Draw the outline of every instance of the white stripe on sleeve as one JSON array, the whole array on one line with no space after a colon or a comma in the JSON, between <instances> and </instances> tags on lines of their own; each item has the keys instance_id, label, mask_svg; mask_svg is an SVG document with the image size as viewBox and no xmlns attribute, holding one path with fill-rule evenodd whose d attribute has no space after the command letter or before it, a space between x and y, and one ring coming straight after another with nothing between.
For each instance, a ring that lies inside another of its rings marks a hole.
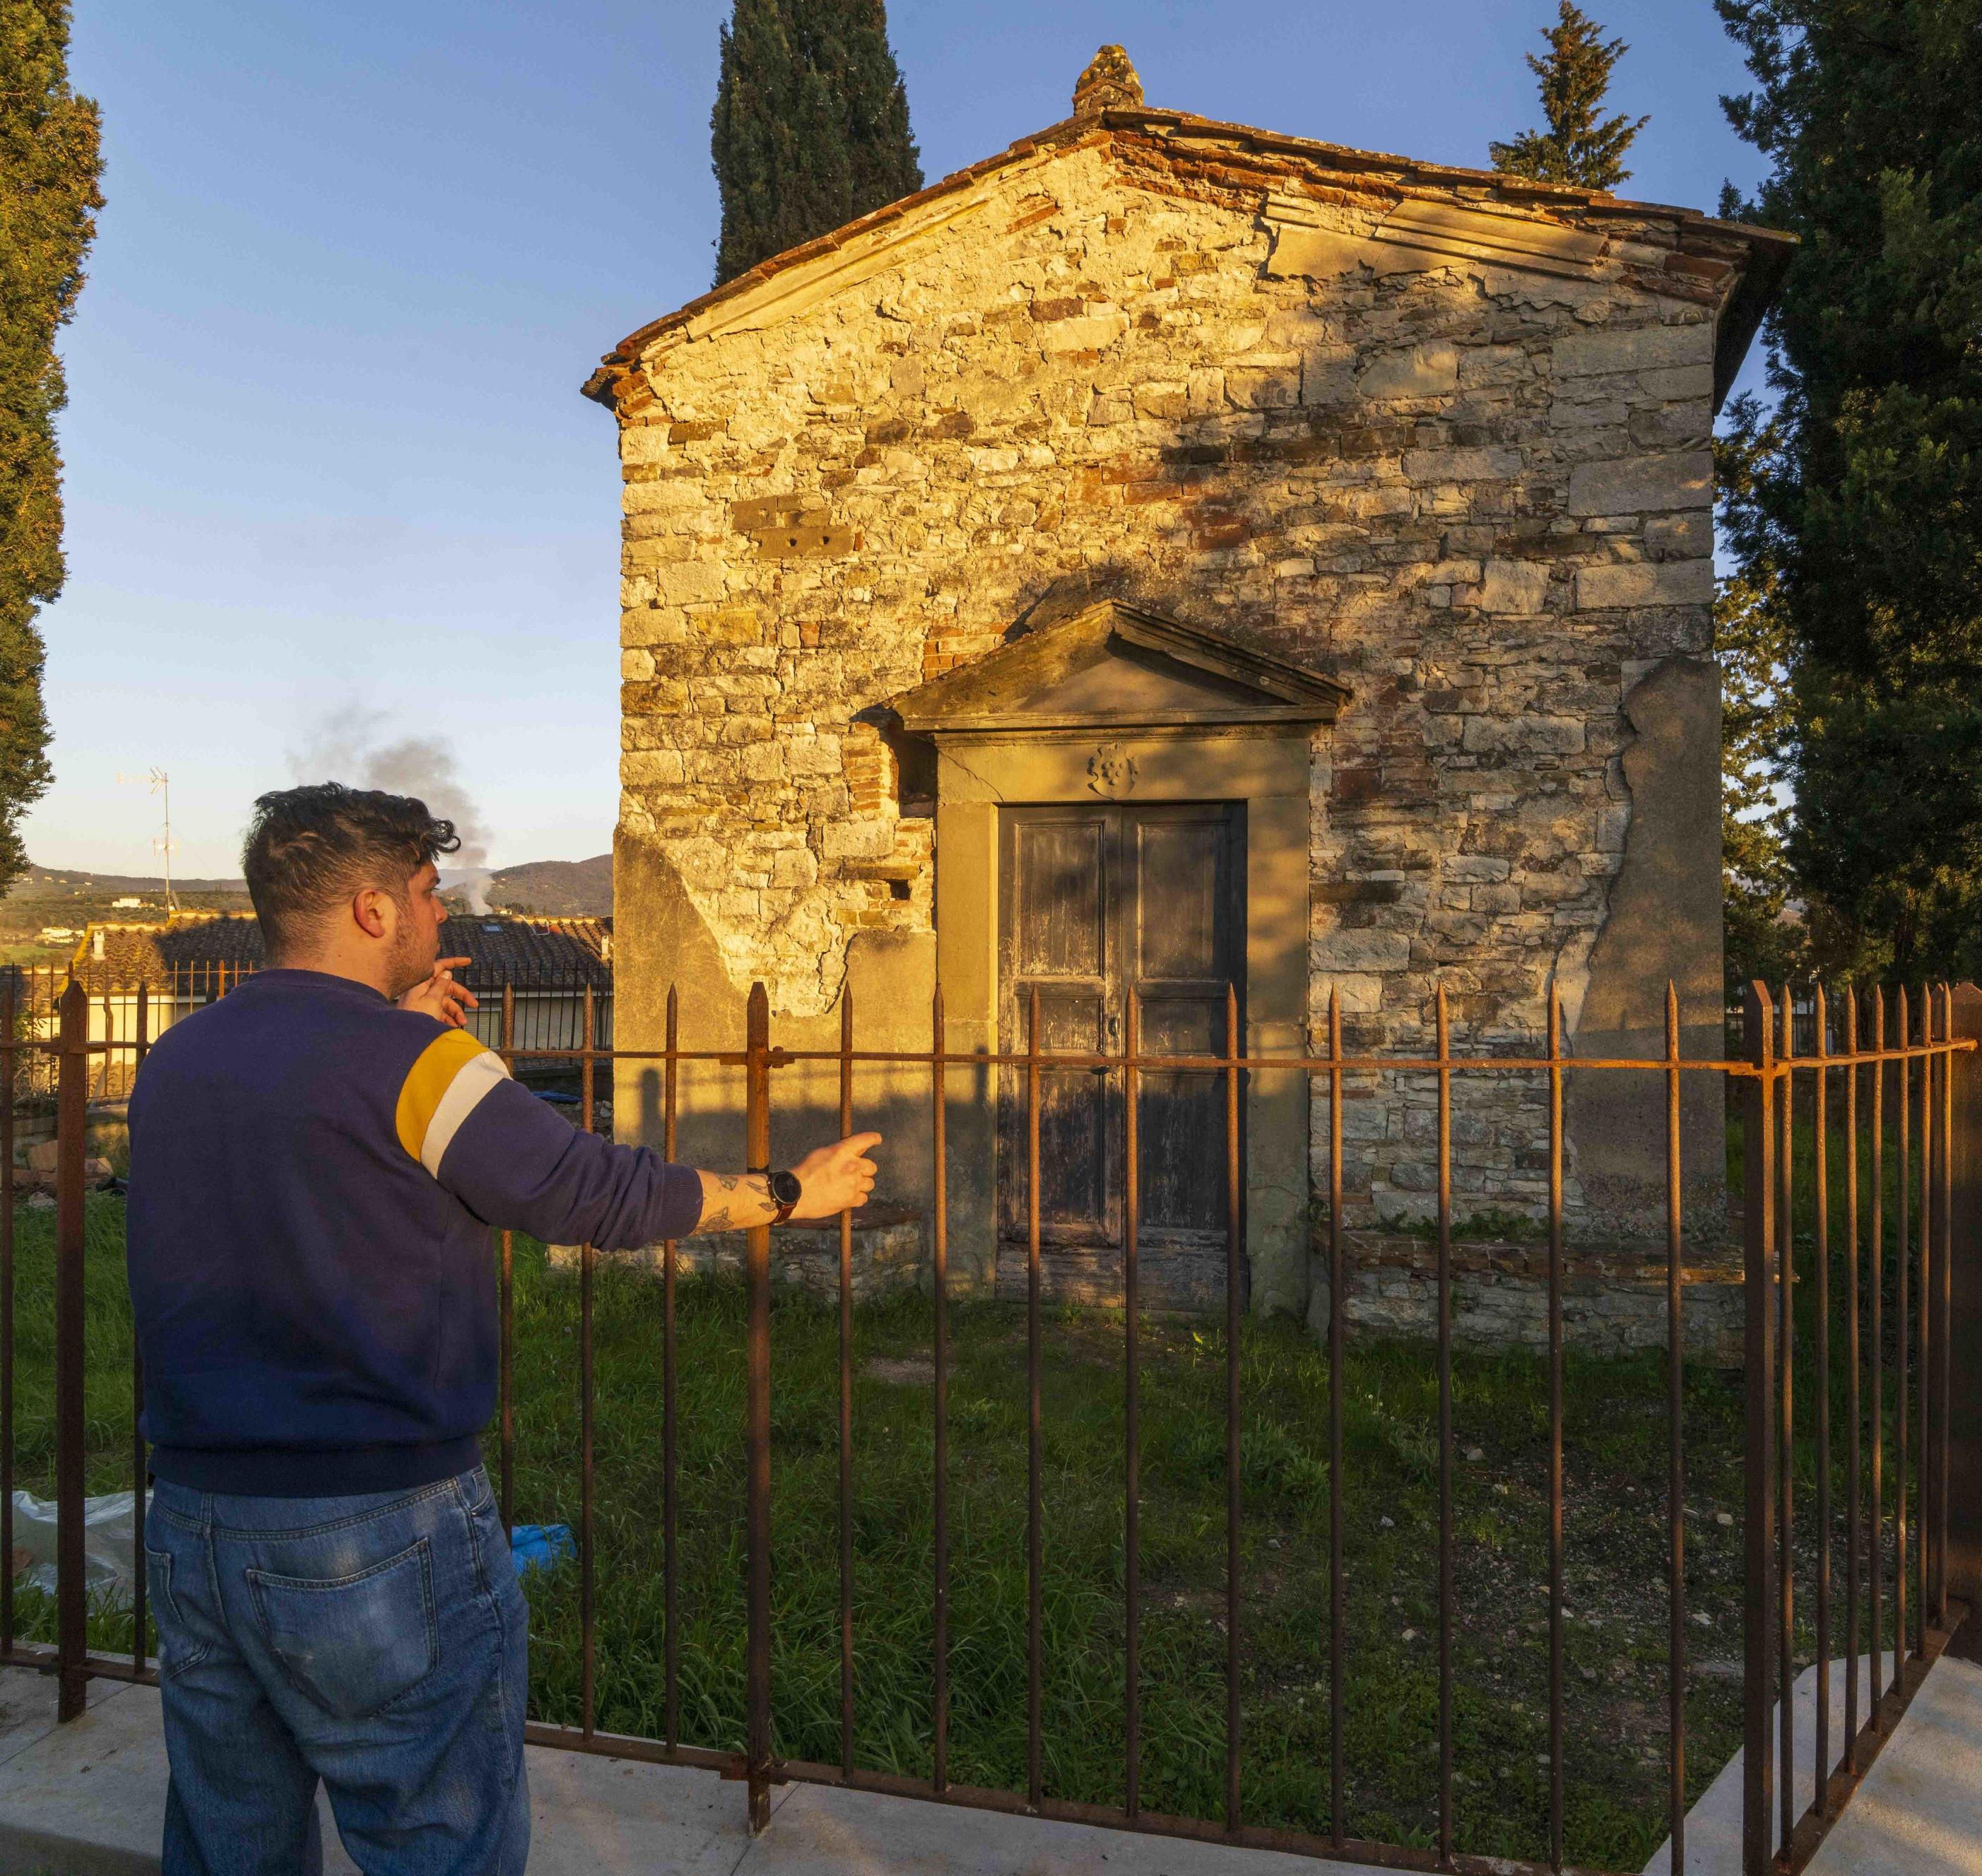
<instances>
[{"instance_id":1,"label":"white stripe on sleeve","mask_svg":"<svg viewBox=\"0 0 1982 1876\"><path fill-rule=\"evenodd\" d=\"M422 1163L432 1176L438 1177L440 1164L457 1130L493 1087L510 1077L509 1070L497 1053L486 1050L465 1063L453 1078L436 1107L422 1143L420 1156Z\"/></svg>"}]
</instances>

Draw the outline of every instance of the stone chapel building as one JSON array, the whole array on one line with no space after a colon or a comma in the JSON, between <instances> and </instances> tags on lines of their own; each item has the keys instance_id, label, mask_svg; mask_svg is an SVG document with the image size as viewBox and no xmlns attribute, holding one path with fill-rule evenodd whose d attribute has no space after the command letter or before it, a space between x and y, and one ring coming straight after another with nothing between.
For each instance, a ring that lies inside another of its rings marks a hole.
<instances>
[{"instance_id":1,"label":"stone chapel building","mask_svg":"<svg viewBox=\"0 0 1982 1876\"><path fill-rule=\"evenodd\" d=\"M1230 985L1248 1050L1294 1052L1322 1039L1333 992L1353 1053L1423 1053L1442 983L1459 1052L1533 1053L1556 984L1572 1050L1585 1055L1661 1053L1666 980L1678 984L1689 1055L1721 1053L1718 693L1711 654L1711 424L1791 252L1790 238L1678 209L1315 142L1147 107L1126 56L1107 47L1079 81L1071 118L879 212L775 259L624 339L585 387L616 415L624 476L622 801L615 861L619 1046L659 1048L672 983L683 1047L738 1047L748 986L767 984L776 1043L831 1049L850 990L859 1047L927 1049L939 981L952 1054L1019 1048L1036 989L1044 1046L1118 1049L1133 994L1149 1050L1222 1051ZM1143 1266L1152 1301L1221 1294L1226 1210L1223 1092L1206 1077L1152 1077L1141 1107ZM1242 1207L1253 1307L1303 1310L1326 1145L1326 1102L1300 1074L1257 1073L1245 1084ZM1106 1283L1119 1253L1123 1113L1114 1077L1049 1077L1043 1103L1043 1229L1053 1281ZM947 1077L949 1257L959 1284L1023 1272L1024 1127L1014 1075L964 1067ZM1663 1096L1655 1077L1570 1075L1567 1207L1583 1243L1663 1233ZM1535 1213L1546 1200L1545 1093L1538 1077L1460 1080L1453 1149L1457 1211ZM1431 1092L1393 1078L1349 1087L1344 1173L1353 1222L1424 1217L1433 1203ZM884 1196L926 1210L933 1096L927 1070L863 1070L860 1104L886 1130ZM685 1079L682 1147L736 1159L739 1080L712 1067ZM1710 1234L1720 1189L1720 1086L1703 1075L1687 1095L1687 1182ZM830 1130L837 1072L825 1064L779 1071L779 1156ZM632 1063L615 1092L622 1137L659 1137L660 1077Z\"/></svg>"}]
</instances>

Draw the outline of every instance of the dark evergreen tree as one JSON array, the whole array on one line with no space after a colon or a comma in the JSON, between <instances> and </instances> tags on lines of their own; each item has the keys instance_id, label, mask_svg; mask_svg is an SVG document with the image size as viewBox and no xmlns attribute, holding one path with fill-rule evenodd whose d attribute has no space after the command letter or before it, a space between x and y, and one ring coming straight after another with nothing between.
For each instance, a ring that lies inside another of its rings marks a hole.
<instances>
[{"instance_id":1,"label":"dark evergreen tree","mask_svg":"<svg viewBox=\"0 0 1982 1876\"><path fill-rule=\"evenodd\" d=\"M1753 480L1724 505L1723 539L1746 576L1763 569L1790 678L1785 768L1796 801L1788 856L1813 930L1840 967L1911 977L1982 972L1982 0L1716 0L1757 85L1726 105L1737 131L1769 159L1770 173L1752 201L1728 191L1723 212L1797 232L1803 241L1767 325L1770 376L1778 399L1772 434L1752 405L1734 410L1734 445L1755 451Z\"/></svg>"},{"instance_id":2,"label":"dark evergreen tree","mask_svg":"<svg viewBox=\"0 0 1982 1876\"><path fill-rule=\"evenodd\" d=\"M719 285L771 255L827 232L921 188L923 180L902 78L888 41L883 0L736 0L731 22L722 28L719 86L712 115L712 157L722 205L716 277Z\"/></svg>"},{"instance_id":3,"label":"dark evergreen tree","mask_svg":"<svg viewBox=\"0 0 1982 1876\"><path fill-rule=\"evenodd\" d=\"M0 0L0 890L26 867L18 820L51 782L42 686L44 651L36 614L59 594L64 579L59 472L53 420L65 402L65 382L54 343L57 329L71 317L83 279L82 261L94 233L101 163L96 105L72 92L66 73L69 10L65 0Z\"/></svg>"},{"instance_id":4,"label":"dark evergreen tree","mask_svg":"<svg viewBox=\"0 0 1982 1876\"><path fill-rule=\"evenodd\" d=\"M1735 993L1755 977L1776 984L1800 973L1806 963L1807 932L1791 910L1793 881L1786 846L1787 816L1781 793L1787 719L1788 657L1776 569L1766 556L1758 556L1720 582L1714 611L1716 656L1720 669L1723 712L1722 781L1725 962L1730 989ZM1752 501L1757 470L1779 445L1777 430L1745 399L1737 402L1735 433L1716 442L1716 480L1723 512Z\"/></svg>"},{"instance_id":5,"label":"dark evergreen tree","mask_svg":"<svg viewBox=\"0 0 1982 1876\"><path fill-rule=\"evenodd\" d=\"M1497 170L1529 178L1608 191L1629 178L1622 158L1648 118L1600 117L1613 68L1629 47L1620 39L1603 42L1601 29L1569 0L1561 0L1558 23L1541 32L1549 48L1546 58L1529 55L1527 62L1539 79L1547 132L1524 131L1510 143L1491 142L1489 150Z\"/></svg>"}]
</instances>

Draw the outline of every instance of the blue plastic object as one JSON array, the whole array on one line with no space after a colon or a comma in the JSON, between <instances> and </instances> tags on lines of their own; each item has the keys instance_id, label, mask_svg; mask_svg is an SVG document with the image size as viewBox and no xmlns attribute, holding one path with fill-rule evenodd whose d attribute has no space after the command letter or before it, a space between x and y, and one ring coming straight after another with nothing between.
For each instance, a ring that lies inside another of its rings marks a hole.
<instances>
[{"instance_id":1,"label":"blue plastic object","mask_svg":"<svg viewBox=\"0 0 1982 1876\"><path fill-rule=\"evenodd\" d=\"M512 1557L519 1570L548 1569L576 1555L576 1548L569 1524L560 1524L549 1525L526 1524L512 1527Z\"/></svg>"}]
</instances>

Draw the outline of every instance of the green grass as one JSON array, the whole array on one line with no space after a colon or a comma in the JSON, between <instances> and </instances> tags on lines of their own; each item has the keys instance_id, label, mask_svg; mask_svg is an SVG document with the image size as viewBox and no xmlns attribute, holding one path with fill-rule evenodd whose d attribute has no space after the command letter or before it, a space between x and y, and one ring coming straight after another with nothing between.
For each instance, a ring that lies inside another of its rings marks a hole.
<instances>
[{"instance_id":1,"label":"green grass","mask_svg":"<svg viewBox=\"0 0 1982 1876\"><path fill-rule=\"evenodd\" d=\"M1567 1852L1579 1864L1635 1869L1665 1834L1665 1384L1658 1360L1567 1365ZM1461 1850L1540 1858L1547 1854L1547 1384L1538 1360L1513 1354L1455 1358L1456 1795ZM1429 1845L1436 1827L1436 1384L1423 1347L1373 1345L1352 1350L1346 1373L1348 1831L1355 1836ZM1242 1347L1244 1812L1250 1821L1326 1830L1328 1751L1327 1364L1324 1351L1293 1324L1250 1324ZM1222 1817L1224 1774L1225 1354L1222 1332L1175 1320L1146 1324L1142 1420L1142 1802L1147 1810ZM1046 1790L1056 1798L1119 1804L1124 1780L1121 1321L1105 1312L1050 1311L1043 1327L1043 1757ZM951 1309L949 1775L953 1782L1024 1789L1026 1756L1026 1337L1023 1309L973 1302ZM926 1777L932 1755L931 1307L906 1297L856 1313L854 1504L856 1757L862 1765ZM655 1736L663 1729L660 1285L602 1257L595 1283L598 1726ZM679 1319L679 1707L685 1741L739 1747L744 1727L743 1297L729 1284L682 1284ZM779 1298L772 1316L775 1747L792 1758L839 1758L836 1317L800 1297ZM1688 1377L1689 1790L1697 1795L1739 1742L1741 1560L1739 1385L1703 1372ZM578 1524L578 1287L517 1240L516 1518ZM129 1330L118 1200L92 1196L86 1269L89 1490L129 1484ZM46 1494L52 1482L52 1215L23 1210L18 1245L16 1483ZM580 1719L577 1570L532 1574L533 1711L566 1724ZM128 1612L94 1612L94 1645L128 1648ZM23 1631L47 1636L46 1605L22 1595Z\"/></svg>"}]
</instances>

